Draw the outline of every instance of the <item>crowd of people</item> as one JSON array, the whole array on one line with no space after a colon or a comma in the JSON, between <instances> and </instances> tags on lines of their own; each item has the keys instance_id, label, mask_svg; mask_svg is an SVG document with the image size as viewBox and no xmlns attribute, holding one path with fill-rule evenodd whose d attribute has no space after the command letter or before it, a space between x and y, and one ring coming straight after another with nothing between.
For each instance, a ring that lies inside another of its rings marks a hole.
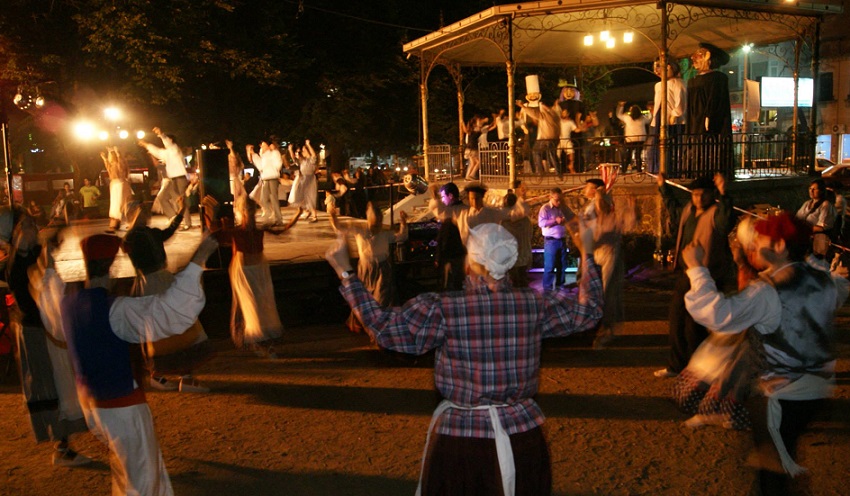
<instances>
[{"instance_id":1,"label":"crowd of people","mask_svg":"<svg viewBox=\"0 0 850 496\"><path fill-rule=\"evenodd\" d=\"M601 117L598 109L588 109L582 101L580 92L576 85L563 80L559 82L560 92L551 104L545 101L539 90L526 94L525 101L517 100L514 127L517 140L517 159L523 173L536 175L553 173L560 177L567 173L588 172L591 163L620 163L621 172L658 172L661 161L659 143L664 97L662 82L655 83L653 99L646 102L634 101L626 108L627 101L621 101ZM729 62L729 54L711 43L701 43L689 59L696 74L685 83L679 63L667 55L664 68L660 56L654 63L653 70L656 76L667 78L666 91L667 146L665 152L668 169L674 164L697 174L710 166L718 170L726 170L732 166L732 125L727 75L717 69ZM488 115L478 111L462 126L464 155L468 162L464 173L467 180L479 180L481 161L478 150L487 150L490 143L507 141L510 133L510 117L503 107Z\"/></svg>"},{"instance_id":2,"label":"crowd of people","mask_svg":"<svg viewBox=\"0 0 850 496\"><path fill-rule=\"evenodd\" d=\"M583 187L584 207L576 212L569 208L559 187L550 189L535 216L524 184L517 182L498 200L476 177L476 147L469 146L467 181L462 191L454 182L431 186L428 210L441 225L435 240L439 289L400 303L395 287L391 246L408 238L407 216L402 213L397 231L384 230L381 209L364 194L368 182L362 171L334 173L326 201L330 225L339 237L325 256L341 281L340 293L351 308L348 328L365 333L381 348L417 355L436 349L434 379L442 400L433 415L422 460L421 494L550 494L552 477L542 411L536 401L543 339L595 331L594 348L604 349L622 332L625 273L622 238L635 224L634 198L615 200L604 180L590 178ZM283 236L305 215L308 223L318 223L317 153L308 140L283 152L275 138L246 146L245 155L257 172L255 184L245 181L245 164L231 141L226 141L232 206L210 197L202 199L204 235L189 265L175 274L168 270L165 240L193 226L187 198L195 188L175 136L153 129L161 144L139 142L160 164L161 184L151 209L169 219L165 229L150 227L150 207L132 199L126 162L116 148L101 154L110 182L108 232L85 237L81 244L87 277L85 289L68 294L51 257L62 232L51 228L39 234L36 213L29 208L17 210L7 279L17 301L13 317L19 341L21 378L36 441L55 440L54 465L77 466L92 461L71 448L70 435L89 430L110 448L113 494L173 494L144 389L209 392L192 373L211 357L207 335L197 319L206 302L200 278L205 260L220 247L231 247L229 272L233 303L229 328L234 345L273 359L283 331L269 266L263 254L265 235ZM669 314L669 363L653 375L673 380L671 398L690 416L687 426L717 425L753 431L760 494L784 494L790 479L806 471L797 462L797 439L825 404L835 380L834 313L848 297L847 269L830 259L829 244L842 236L844 200L818 179L810 184L810 199L795 214L782 211L738 219L723 174L699 178L689 185L690 202L680 203L663 174L655 176L667 211L678 221L673 264L676 273ZM517 103L537 128L531 163L537 171L556 163L561 173L583 170L583 161L572 144L599 119L585 110L574 87L567 85L551 108L537 98ZM93 209L101 191L87 182L78 195L67 184L50 217L70 225L77 210ZM122 248L137 272L128 295L113 294L109 268ZM626 122L626 143L641 143L631 126L657 126L660 118L620 104L616 116ZM534 224L543 236L543 276L540 288L530 288ZM505 112L498 112L491 123L477 115L464 129L475 140L490 127L503 136ZM285 200L297 210L285 223L281 210L281 185L290 187ZM579 267L575 285L568 280L566 271L574 259ZM357 270L349 257L348 237L357 245ZM366 222L340 220L340 212L365 217ZM669 110L670 125L679 125L684 114ZM715 119L707 116L702 124L710 131ZM640 145L627 146L638 157Z\"/></svg>"}]
</instances>

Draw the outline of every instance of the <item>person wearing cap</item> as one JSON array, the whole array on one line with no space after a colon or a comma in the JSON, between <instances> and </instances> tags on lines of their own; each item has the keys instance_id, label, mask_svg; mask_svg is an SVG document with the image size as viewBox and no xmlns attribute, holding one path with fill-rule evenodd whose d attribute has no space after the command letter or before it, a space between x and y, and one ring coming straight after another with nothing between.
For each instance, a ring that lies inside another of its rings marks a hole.
<instances>
[{"instance_id":1,"label":"person wearing cap","mask_svg":"<svg viewBox=\"0 0 850 496\"><path fill-rule=\"evenodd\" d=\"M684 307L684 294L690 289L690 282L684 271L686 267L681 256L682 250L694 241L704 247L702 263L708 268L716 284L722 289L732 290L736 288L736 272L728 242L728 236L734 226L734 210L731 198L726 193L726 180L721 174L716 174L714 178L702 177L690 183L691 201L679 210L679 203L662 173L656 178L666 209L672 218L680 211L678 228L672 268L677 274L669 312L669 340L671 348L667 367L653 372L656 377L676 377L687 365L693 353L708 334L706 328L695 322Z\"/></svg>"},{"instance_id":2,"label":"person wearing cap","mask_svg":"<svg viewBox=\"0 0 850 496\"><path fill-rule=\"evenodd\" d=\"M686 132L700 148L696 155L695 167L707 169L719 167L723 170L732 166L731 147L724 146L714 149L718 142L731 144L732 127L731 118L731 108L728 79L727 75L717 69L729 63L730 57L725 51L709 43L700 43L698 48L691 57L692 63L698 74L687 82L687 121ZM710 142L714 147L709 147Z\"/></svg>"},{"instance_id":3,"label":"person wearing cap","mask_svg":"<svg viewBox=\"0 0 850 496\"><path fill-rule=\"evenodd\" d=\"M524 114L531 117L537 126L536 140L532 149L532 165L534 174L544 174L550 168L554 168L562 175L557 153L560 133L560 112L553 107L545 105L542 101L538 101L536 106L518 100L516 103ZM545 160L546 166L542 165Z\"/></svg>"},{"instance_id":4,"label":"person wearing cap","mask_svg":"<svg viewBox=\"0 0 850 496\"><path fill-rule=\"evenodd\" d=\"M544 272L542 284L545 290L559 289L565 282L565 273L569 264L568 258L569 248L567 240L568 232L568 225L575 222L576 216L574 212L563 203L562 192L560 188L555 187L550 191L549 202L543 205L538 212L538 224L544 238Z\"/></svg>"},{"instance_id":5,"label":"person wearing cap","mask_svg":"<svg viewBox=\"0 0 850 496\"><path fill-rule=\"evenodd\" d=\"M107 289L112 285L109 270L121 244L121 238L104 233L83 238L81 245L87 276L85 288L62 299L61 308L64 332L76 375L80 399L89 429L110 449L112 476L112 494L172 495L173 491L155 433L151 411L147 404L143 387L134 376L131 364L130 345L167 338L185 331L197 318L205 303L205 296L201 284L202 267L206 259L219 246L213 237L205 236L188 265L176 275L173 284L164 293L143 297L113 297ZM59 294L64 294L64 283L56 272L48 247L43 283L56 288Z\"/></svg>"},{"instance_id":6,"label":"person wearing cap","mask_svg":"<svg viewBox=\"0 0 850 496\"><path fill-rule=\"evenodd\" d=\"M584 196L589 202L580 215L584 223L594 231L595 246L594 257L600 268L605 296L605 303L602 320L593 344L596 349L604 348L620 334L624 317L623 293L625 274L625 265L622 254L622 234L633 228L635 223L634 201L631 197L628 204L616 210L613 199L607 191L605 184L601 179L593 178L586 181Z\"/></svg>"},{"instance_id":7,"label":"person wearing cap","mask_svg":"<svg viewBox=\"0 0 850 496\"><path fill-rule=\"evenodd\" d=\"M833 324L835 312L846 300L848 293L847 269L841 266L832 274L804 262L812 228L786 211L756 222L750 259L762 273L741 292L728 296L718 289L709 269L704 265L703 247L696 242L681 252L692 287L685 296L685 306L695 320L719 333L740 333L752 328L758 337L756 341L761 361L753 399L746 405L752 414L754 453L748 460L757 467L759 494L788 494L789 479L807 471L796 463L797 440L813 417L825 406L825 400L831 396L835 381L835 331Z\"/></svg>"},{"instance_id":8,"label":"person wearing cap","mask_svg":"<svg viewBox=\"0 0 850 496\"><path fill-rule=\"evenodd\" d=\"M581 100L581 95L576 85L564 82L558 100L558 104L562 110L566 110L569 118L575 122L577 128L571 132L571 139L574 145L573 169L578 172L584 172L584 161L585 143L585 132L587 128L598 126L598 120L595 115L587 112L584 104Z\"/></svg>"},{"instance_id":9,"label":"person wearing cap","mask_svg":"<svg viewBox=\"0 0 850 496\"><path fill-rule=\"evenodd\" d=\"M188 180L186 172L186 166L183 152L178 144L174 135L163 133L159 127L154 127L153 132L159 137L163 144L162 148L156 146L143 140L139 140L138 144L146 149L151 156L164 163L163 176L163 184L154 202L166 217L171 218L178 213L176 206L177 199L183 197L188 186ZM188 202L184 202L179 212L183 215L183 230L189 230L192 226Z\"/></svg>"},{"instance_id":10,"label":"person wearing cap","mask_svg":"<svg viewBox=\"0 0 850 496\"><path fill-rule=\"evenodd\" d=\"M548 451L542 428L544 417L534 398L538 388L542 339L585 331L594 327L602 315L602 289L598 270L592 256L592 232L586 229L574 234L586 267L575 299L567 290L540 293L528 288L514 289L507 274L517 259L517 242L505 228L496 224L487 223L471 228L467 245L467 281L463 292L426 293L409 300L403 307L381 308L353 271L346 244L342 241L328 250L326 257L342 281L341 293L380 347L417 356L436 349L434 377L436 387L444 399L434 413L423 457L420 494L431 495L453 493L543 495L551 493L551 469Z\"/></svg>"}]
</instances>

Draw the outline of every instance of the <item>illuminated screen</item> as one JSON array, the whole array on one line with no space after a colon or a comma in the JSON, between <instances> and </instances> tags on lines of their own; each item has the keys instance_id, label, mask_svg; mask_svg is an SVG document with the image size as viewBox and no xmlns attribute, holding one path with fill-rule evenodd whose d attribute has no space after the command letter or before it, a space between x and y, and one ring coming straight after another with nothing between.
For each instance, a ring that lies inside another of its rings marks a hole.
<instances>
[{"instance_id":1,"label":"illuminated screen","mask_svg":"<svg viewBox=\"0 0 850 496\"><path fill-rule=\"evenodd\" d=\"M794 107L794 79L790 77L763 77L761 80L761 107ZM799 78L798 107L811 107L813 99L813 78Z\"/></svg>"}]
</instances>

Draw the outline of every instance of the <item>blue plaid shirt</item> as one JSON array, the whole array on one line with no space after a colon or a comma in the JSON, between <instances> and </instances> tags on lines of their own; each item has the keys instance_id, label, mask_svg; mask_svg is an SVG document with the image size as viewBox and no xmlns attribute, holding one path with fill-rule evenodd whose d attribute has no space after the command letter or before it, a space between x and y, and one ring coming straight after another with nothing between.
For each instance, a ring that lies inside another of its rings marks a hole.
<instances>
[{"instance_id":1,"label":"blue plaid shirt","mask_svg":"<svg viewBox=\"0 0 850 496\"><path fill-rule=\"evenodd\" d=\"M498 410L502 424L509 435L527 431L543 424L544 417L533 397L538 391L542 339L569 335L594 328L602 316L603 294L599 271L591 255L583 263L584 270L577 297L565 289L541 294L529 289L514 289L506 276L491 289L482 277L468 277L464 291L422 294L410 300L402 307L382 309L355 276L345 280L340 291L360 318L379 346L401 352L419 355L435 349L435 385L443 397L462 407L489 405L508 405ZM439 420L436 429L440 434L462 437L493 438L494 433L487 410L449 409Z\"/></svg>"}]
</instances>

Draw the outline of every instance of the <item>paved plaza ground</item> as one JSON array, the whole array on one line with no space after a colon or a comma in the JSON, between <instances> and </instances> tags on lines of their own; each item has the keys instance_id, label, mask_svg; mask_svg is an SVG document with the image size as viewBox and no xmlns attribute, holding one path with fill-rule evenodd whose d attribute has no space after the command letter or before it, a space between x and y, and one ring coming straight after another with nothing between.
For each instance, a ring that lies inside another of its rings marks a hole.
<instances>
[{"instance_id":1,"label":"paved plaza ground","mask_svg":"<svg viewBox=\"0 0 850 496\"><path fill-rule=\"evenodd\" d=\"M233 349L228 337L229 290L207 277L208 307L202 319L218 354L195 375L213 389L208 395L152 391L148 396L165 459L177 495L190 496L227 494L252 495L413 495L428 422L439 399L433 389L432 356L413 358L375 350L366 336L349 333L341 322L345 314L334 294L296 300L298 287L287 288L287 301L279 300L283 321L289 324L274 360ZM593 350L586 336L575 336L546 342L538 399L547 418L545 430L551 448L555 495L747 495L754 475L745 465L751 434L713 427L694 431L682 425L685 418L668 399L671 381L653 378L652 371L664 365L666 356L666 310L670 295L670 277L648 269L634 272L627 287L625 333L608 350ZM34 444L15 370L0 380L0 495L92 495L110 493L108 450L89 434L76 437L74 446L96 460L92 465L77 470L50 466L51 446ZM812 473L800 480L808 495L846 494L850 461L850 307L843 308L838 320L840 337L837 392L827 415L821 416L801 442L802 462ZM300 225L286 235L298 240L309 235L329 242L334 238L314 224ZM176 235L188 253L200 234L191 231ZM274 269L276 285L280 272L292 270L292 265L280 264ZM322 254L314 247L308 256L318 259ZM65 262L71 267L74 257L69 250Z\"/></svg>"}]
</instances>

